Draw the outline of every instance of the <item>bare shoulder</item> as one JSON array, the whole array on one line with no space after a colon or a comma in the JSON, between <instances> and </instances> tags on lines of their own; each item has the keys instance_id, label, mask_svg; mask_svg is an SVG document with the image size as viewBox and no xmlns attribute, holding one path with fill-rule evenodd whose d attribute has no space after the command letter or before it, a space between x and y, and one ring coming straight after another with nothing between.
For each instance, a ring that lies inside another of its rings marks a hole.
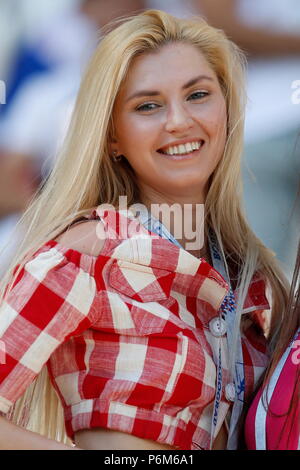
<instances>
[{"instance_id":1,"label":"bare shoulder","mask_svg":"<svg viewBox=\"0 0 300 470\"><path fill-rule=\"evenodd\" d=\"M60 235L55 239L59 244L67 248L74 249L81 253L87 254L93 256L98 256L100 253L104 245L106 236L105 234L104 225L100 220L87 220L86 222L82 222L70 227L69 229Z\"/></svg>"}]
</instances>

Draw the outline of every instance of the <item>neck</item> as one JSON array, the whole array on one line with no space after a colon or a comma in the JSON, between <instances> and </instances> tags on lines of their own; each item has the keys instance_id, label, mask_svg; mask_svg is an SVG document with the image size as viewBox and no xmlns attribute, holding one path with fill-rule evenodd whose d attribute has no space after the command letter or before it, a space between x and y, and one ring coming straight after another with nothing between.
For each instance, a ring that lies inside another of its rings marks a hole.
<instances>
[{"instance_id":1,"label":"neck","mask_svg":"<svg viewBox=\"0 0 300 470\"><path fill-rule=\"evenodd\" d=\"M197 257L203 257L207 258L209 250L207 248L207 241L204 236L204 204L205 198L203 194L198 194L193 197L191 196L180 197L171 195L167 195L151 190L141 194L140 202L145 205L150 213L156 218L160 220L167 229L182 246L185 250Z\"/></svg>"}]
</instances>

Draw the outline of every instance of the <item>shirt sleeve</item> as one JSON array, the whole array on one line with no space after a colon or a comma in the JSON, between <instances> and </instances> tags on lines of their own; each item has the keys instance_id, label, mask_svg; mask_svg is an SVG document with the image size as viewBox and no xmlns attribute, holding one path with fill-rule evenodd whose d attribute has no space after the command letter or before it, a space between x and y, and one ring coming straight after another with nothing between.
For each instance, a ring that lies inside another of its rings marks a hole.
<instances>
[{"instance_id":1,"label":"shirt sleeve","mask_svg":"<svg viewBox=\"0 0 300 470\"><path fill-rule=\"evenodd\" d=\"M94 277L70 261L58 250L52 248L37 253L22 269L6 299L1 304L0 313L0 411L6 414L17 399L21 396L43 367L57 347L72 336L80 334L91 326L94 320L95 304L97 291Z\"/></svg>"}]
</instances>

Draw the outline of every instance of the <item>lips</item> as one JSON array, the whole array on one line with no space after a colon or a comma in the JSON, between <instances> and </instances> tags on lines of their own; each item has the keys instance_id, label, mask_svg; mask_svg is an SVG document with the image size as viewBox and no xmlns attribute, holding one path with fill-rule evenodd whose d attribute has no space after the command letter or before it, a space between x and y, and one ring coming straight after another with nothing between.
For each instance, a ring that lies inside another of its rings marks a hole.
<instances>
[{"instance_id":1,"label":"lips","mask_svg":"<svg viewBox=\"0 0 300 470\"><path fill-rule=\"evenodd\" d=\"M191 160L197 158L202 151L204 144L197 150L196 150L189 152L190 153L172 155L164 153L159 153L162 158L172 161L176 161L177 162Z\"/></svg>"},{"instance_id":2,"label":"lips","mask_svg":"<svg viewBox=\"0 0 300 470\"><path fill-rule=\"evenodd\" d=\"M202 139L197 138L193 139L187 139L179 141L175 141L158 149L158 153L160 153L164 155L173 156L188 155L198 150L204 145L204 140Z\"/></svg>"}]
</instances>

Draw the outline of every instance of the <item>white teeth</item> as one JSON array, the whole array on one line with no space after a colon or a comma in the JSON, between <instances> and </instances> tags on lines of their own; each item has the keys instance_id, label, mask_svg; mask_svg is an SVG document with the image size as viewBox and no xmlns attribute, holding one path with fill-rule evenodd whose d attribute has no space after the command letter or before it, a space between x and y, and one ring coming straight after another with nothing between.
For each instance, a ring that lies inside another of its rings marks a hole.
<instances>
[{"instance_id":1,"label":"white teeth","mask_svg":"<svg viewBox=\"0 0 300 470\"><path fill-rule=\"evenodd\" d=\"M174 146L170 147L163 151L163 153L165 153L169 155L186 154L191 152L191 151L200 149L201 145L202 147L202 142L190 142L186 144L181 144L178 146Z\"/></svg>"}]
</instances>

